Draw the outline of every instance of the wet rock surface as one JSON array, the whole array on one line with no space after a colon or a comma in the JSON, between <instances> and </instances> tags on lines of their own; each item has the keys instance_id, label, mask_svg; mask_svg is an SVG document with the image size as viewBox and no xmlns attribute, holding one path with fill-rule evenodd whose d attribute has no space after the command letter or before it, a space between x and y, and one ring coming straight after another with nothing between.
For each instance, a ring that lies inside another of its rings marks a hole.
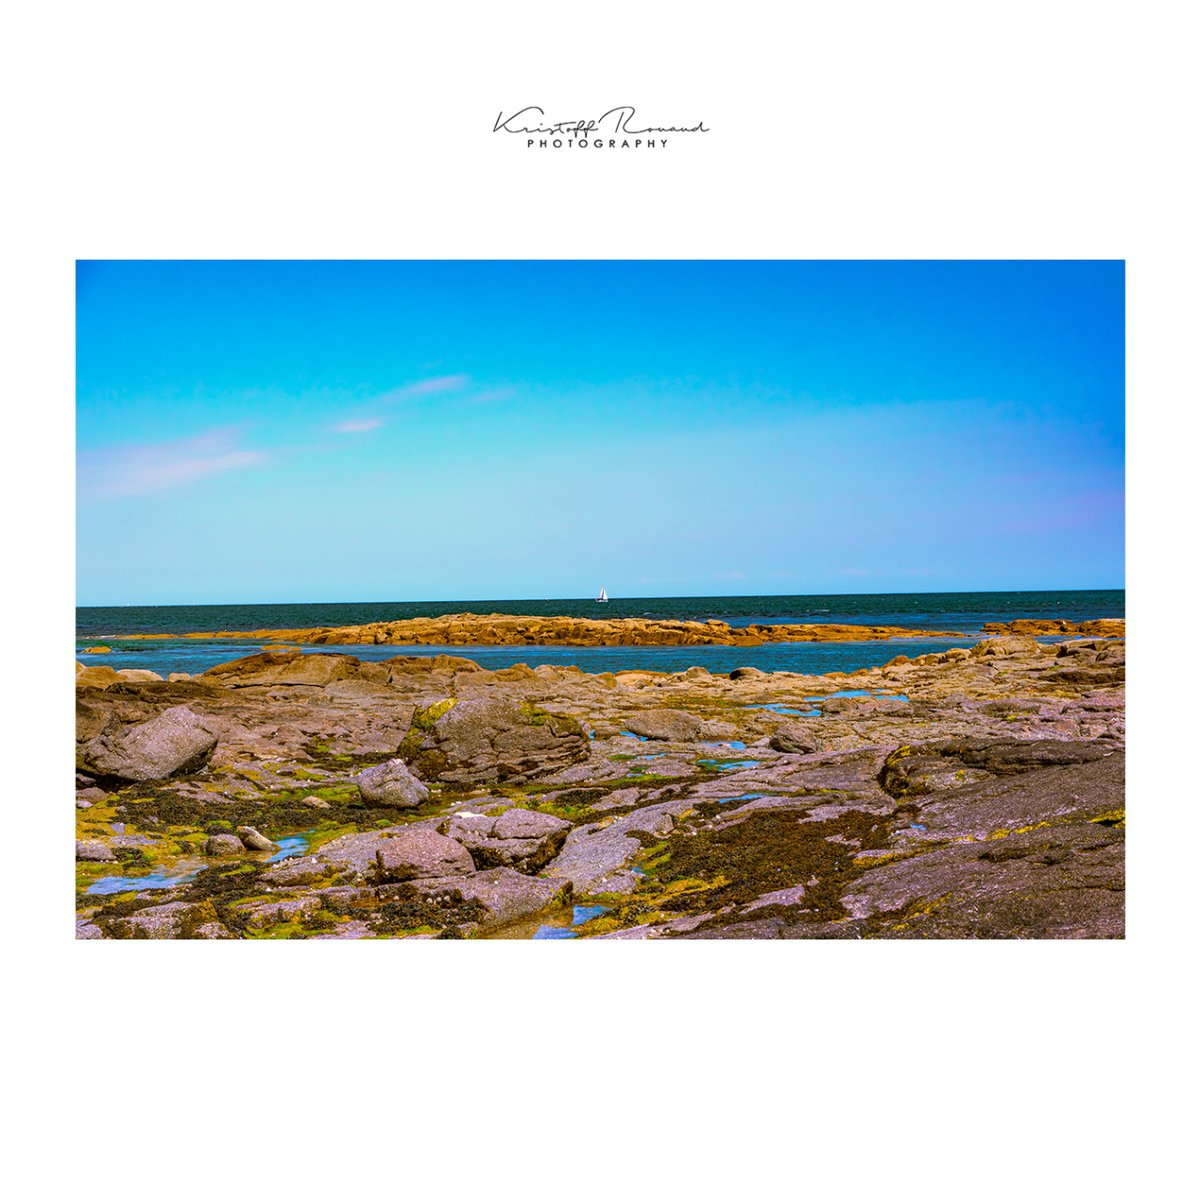
<instances>
[{"instance_id":1,"label":"wet rock surface","mask_svg":"<svg viewBox=\"0 0 1200 1200\"><path fill-rule=\"evenodd\" d=\"M361 662L351 655L270 650L191 678L133 678L100 666L77 670L77 885L79 938L365 938L528 937L542 924L569 926L573 904L590 909L573 938L1120 938L1124 928L1124 645L1101 628L1054 630L1083 636L1049 647L1032 640L1042 633L1016 622L980 642L848 675L625 671L593 677L570 667L515 667L493 672L453 656Z\"/></svg>"}]
</instances>

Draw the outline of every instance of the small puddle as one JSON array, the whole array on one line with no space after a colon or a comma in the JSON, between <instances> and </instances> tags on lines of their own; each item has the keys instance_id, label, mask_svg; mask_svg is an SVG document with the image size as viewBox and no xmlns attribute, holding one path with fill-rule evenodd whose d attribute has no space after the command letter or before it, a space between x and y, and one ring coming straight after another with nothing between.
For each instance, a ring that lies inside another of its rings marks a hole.
<instances>
[{"instance_id":1,"label":"small puddle","mask_svg":"<svg viewBox=\"0 0 1200 1200\"><path fill-rule=\"evenodd\" d=\"M576 905L573 909L570 926L542 925L532 934L532 940L558 940L578 937L577 928L609 911L609 907L604 905Z\"/></svg>"},{"instance_id":2,"label":"small puddle","mask_svg":"<svg viewBox=\"0 0 1200 1200\"><path fill-rule=\"evenodd\" d=\"M620 736L626 737L641 741L645 741L649 739L646 736L637 734L630 731L620 731Z\"/></svg>"},{"instance_id":3,"label":"small puddle","mask_svg":"<svg viewBox=\"0 0 1200 1200\"><path fill-rule=\"evenodd\" d=\"M313 831L309 830L305 834L281 838L276 842L278 849L267 859L267 863L274 863L294 857L301 856L307 853L309 837Z\"/></svg>"},{"instance_id":4,"label":"small puddle","mask_svg":"<svg viewBox=\"0 0 1200 1200\"><path fill-rule=\"evenodd\" d=\"M698 760L700 766L704 766L713 767L719 771L723 771L750 767L754 767L760 765L760 760L749 760L725 761L713 759Z\"/></svg>"},{"instance_id":5,"label":"small puddle","mask_svg":"<svg viewBox=\"0 0 1200 1200\"><path fill-rule=\"evenodd\" d=\"M764 797L771 794L769 793L752 792L723 798L718 798L717 802L721 804L726 804L734 802L745 802Z\"/></svg>"},{"instance_id":6,"label":"small puddle","mask_svg":"<svg viewBox=\"0 0 1200 1200\"><path fill-rule=\"evenodd\" d=\"M712 747L725 747L732 750L740 751L745 750L747 744L743 741L733 740L731 741L711 741L698 743L701 745Z\"/></svg>"},{"instance_id":7,"label":"small puddle","mask_svg":"<svg viewBox=\"0 0 1200 1200\"><path fill-rule=\"evenodd\" d=\"M909 697L905 694L890 694L881 690L853 689L845 689L822 695L806 697L804 701L814 703L829 699L866 697L882 699L896 699L909 703Z\"/></svg>"},{"instance_id":8,"label":"small puddle","mask_svg":"<svg viewBox=\"0 0 1200 1200\"><path fill-rule=\"evenodd\" d=\"M750 709L764 710L773 712L781 715L798 716L813 716L821 714L819 709L803 710L790 707L780 703L768 703L770 704L750 705L744 706Z\"/></svg>"}]
</instances>

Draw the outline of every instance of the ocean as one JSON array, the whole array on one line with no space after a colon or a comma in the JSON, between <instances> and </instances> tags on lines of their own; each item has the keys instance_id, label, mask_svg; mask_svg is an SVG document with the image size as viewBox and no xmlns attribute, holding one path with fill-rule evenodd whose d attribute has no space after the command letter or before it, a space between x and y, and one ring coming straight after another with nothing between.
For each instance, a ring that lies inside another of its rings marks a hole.
<instances>
[{"instance_id":1,"label":"ocean","mask_svg":"<svg viewBox=\"0 0 1200 1200\"><path fill-rule=\"evenodd\" d=\"M146 668L163 675L178 671L192 674L259 649L260 643L249 641L210 643L170 639L152 642L121 642L123 636L142 633L183 635L188 632L321 627L460 613L694 620L720 619L734 626L776 623L826 623L880 625L960 631L965 637L874 642L774 644L758 647L590 647L352 646L345 649L363 659L380 659L399 654L450 654L471 658L492 670L519 663L574 665L591 672L637 669L677 671L698 665L720 674L741 666L815 674L880 665L899 654L914 655L961 645L982 634L983 624L1025 618L1084 620L1125 616L1125 590L1111 590L772 596L615 598L602 605L594 599L555 599L224 605L77 607L77 649L103 641L114 652L83 661L113 666ZM332 651L338 647L301 647L309 652Z\"/></svg>"}]
</instances>

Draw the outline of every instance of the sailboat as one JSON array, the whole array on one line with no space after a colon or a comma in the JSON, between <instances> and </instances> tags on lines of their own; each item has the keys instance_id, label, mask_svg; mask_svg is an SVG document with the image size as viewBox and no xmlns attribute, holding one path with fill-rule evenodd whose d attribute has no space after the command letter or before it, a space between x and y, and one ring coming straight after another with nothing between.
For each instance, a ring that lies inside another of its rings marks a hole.
<instances>
[{"instance_id":1,"label":"sailboat","mask_svg":"<svg viewBox=\"0 0 1200 1200\"><path fill-rule=\"evenodd\" d=\"M604 603L608 602L608 597L605 589L602 587L599 594L596 601Z\"/></svg>"}]
</instances>

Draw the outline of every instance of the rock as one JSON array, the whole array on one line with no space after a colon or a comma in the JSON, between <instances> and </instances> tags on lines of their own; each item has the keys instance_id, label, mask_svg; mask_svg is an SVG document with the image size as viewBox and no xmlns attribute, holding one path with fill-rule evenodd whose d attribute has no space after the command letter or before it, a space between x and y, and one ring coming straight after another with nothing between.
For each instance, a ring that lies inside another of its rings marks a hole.
<instances>
[{"instance_id":1,"label":"rock","mask_svg":"<svg viewBox=\"0 0 1200 1200\"><path fill-rule=\"evenodd\" d=\"M126 937L137 939L170 939L182 936L184 920L192 914L195 905L178 901L153 906L140 910L117 923Z\"/></svg>"},{"instance_id":2,"label":"rock","mask_svg":"<svg viewBox=\"0 0 1200 1200\"><path fill-rule=\"evenodd\" d=\"M852 883L841 902L852 918L872 918L885 921L875 936L958 938L1118 938L1124 936L1124 832L1085 822L1017 833L999 842L956 844L870 870Z\"/></svg>"},{"instance_id":3,"label":"rock","mask_svg":"<svg viewBox=\"0 0 1200 1200\"><path fill-rule=\"evenodd\" d=\"M614 818L606 824L597 823L575 827L568 836L562 850L543 873L546 877L570 880L575 891L583 894L605 892L628 893L636 887L639 879L629 868L641 846L641 841L631 834L643 832L662 838L673 828L675 815L692 806L691 798L682 799L648 806Z\"/></svg>"},{"instance_id":4,"label":"rock","mask_svg":"<svg viewBox=\"0 0 1200 1200\"><path fill-rule=\"evenodd\" d=\"M405 755L422 777L459 785L470 784L520 783L564 769L588 756L588 739L579 724L573 718L547 713L528 704L516 704L500 697L462 700L438 717L425 737L414 747L407 738Z\"/></svg>"},{"instance_id":5,"label":"rock","mask_svg":"<svg viewBox=\"0 0 1200 1200\"><path fill-rule=\"evenodd\" d=\"M766 672L754 667L740 667L730 671L729 678L733 681L759 678L764 676Z\"/></svg>"},{"instance_id":6,"label":"rock","mask_svg":"<svg viewBox=\"0 0 1200 1200\"><path fill-rule=\"evenodd\" d=\"M94 645L96 646L83 647L80 652L86 654L103 654L111 652L111 647L104 645Z\"/></svg>"},{"instance_id":7,"label":"rock","mask_svg":"<svg viewBox=\"0 0 1200 1200\"><path fill-rule=\"evenodd\" d=\"M76 790L76 801L84 800L90 804L107 800L109 793L100 788L92 786L82 787Z\"/></svg>"},{"instance_id":8,"label":"rock","mask_svg":"<svg viewBox=\"0 0 1200 1200\"><path fill-rule=\"evenodd\" d=\"M689 712L668 709L634 713L626 719L626 727L632 732L650 739L680 742L697 740L703 735L704 727L702 720Z\"/></svg>"},{"instance_id":9,"label":"rock","mask_svg":"<svg viewBox=\"0 0 1200 1200\"><path fill-rule=\"evenodd\" d=\"M793 724L776 730L771 736L768 743L771 749L781 753L792 754L810 754L819 751L821 747L820 741L809 728Z\"/></svg>"},{"instance_id":10,"label":"rock","mask_svg":"<svg viewBox=\"0 0 1200 1200\"><path fill-rule=\"evenodd\" d=\"M136 782L145 782L198 771L208 763L217 745L217 738L208 728L203 718L184 706L176 706L165 710L157 717L114 733L102 733L84 744L79 753L79 767L97 777Z\"/></svg>"},{"instance_id":11,"label":"rock","mask_svg":"<svg viewBox=\"0 0 1200 1200\"><path fill-rule=\"evenodd\" d=\"M187 673L181 672L172 672L167 675L168 682L182 682L191 681L193 676Z\"/></svg>"},{"instance_id":12,"label":"rock","mask_svg":"<svg viewBox=\"0 0 1200 1200\"><path fill-rule=\"evenodd\" d=\"M240 838L232 834L218 834L208 837L203 847L204 854L211 856L222 856L242 853L246 847Z\"/></svg>"},{"instance_id":13,"label":"rock","mask_svg":"<svg viewBox=\"0 0 1200 1200\"><path fill-rule=\"evenodd\" d=\"M162 676L150 670L126 668L116 672L119 680L127 682L162 682Z\"/></svg>"},{"instance_id":14,"label":"rock","mask_svg":"<svg viewBox=\"0 0 1200 1200\"><path fill-rule=\"evenodd\" d=\"M455 840L428 828L414 827L395 831L381 839L376 850L376 859L379 879L390 882L403 882L411 879L467 875L475 871L475 865L467 848Z\"/></svg>"},{"instance_id":15,"label":"rock","mask_svg":"<svg viewBox=\"0 0 1200 1200\"><path fill-rule=\"evenodd\" d=\"M312 808L323 810L328 810L331 806L329 802L321 798L314 795L310 795L301 799L300 803Z\"/></svg>"},{"instance_id":16,"label":"rock","mask_svg":"<svg viewBox=\"0 0 1200 1200\"><path fill-rule=\"evenodd\" d=\"M551 906L565 903L571 895L571 884L561 879L549 879L523 874L510 868L500 867L464 876L447 879L417 880L408 886L415 887L422 895L432 895L442 891L458 891L465 901L479 901L487 910L487 915L481 923L484 927L493 927L531 916Z\"/></svg>"},{"instance_id":17,"label":"rock","mask_svg":"<svg viewBox=\"0 0 1200 1200\"><path fill-rule=\"evenodd\" d=\"M409 808L417 807L429 798L429 788L415 776L402 759L393 759L360 773L355 780L362 798L368 803L382 807Z\"/></svg>"},{"instance_id":18,"label":"rock","mask_svg":"<svg viewBox=\"0 0 1200 1200\"><path fill-rule=\"evenodd\" d=\"M920 811L911 819L925 829L904 831L904 843L961 839L984 840L1002 838L1014 831L1052 824L1070 818L1089 820L1124 813L1124 754L1119 751L1093 761L1031 770L1018 776L989 778L952 789L913 796Z\"/></svg>"},{"instance_id":19,"label":"rock","mask_svg":"<svg viewBox=\"0 0 1200 1200\"><path fill-rule=\"evenodd\" d=\"M76 688L96 687L105 688L119 681L119 675L113 667L105 666L84 667L78 663L75 681Z\"/></svg>"},{"instance_id":20,"label":"rock","mask_svg":"<svg viewBox=\"0 0 1200 1200\"><path fill-rule=\"evenodd\" d=\"M468 849L477 868L509 866L532 873L538 870L553 858L561 848L571 828L570 823L554 816L519 808L511 808L497 817L465 813L454 814L442 827L442 832Z\"/></svg>"},{"instance_id":21,"label":"rock","mask_svg":"<svg viewBox=\"0 0 1200 1200\"><path fill-rule=\"evenodd\" d=\"M279 849L276 844L252 827L246 826L237 826L237 834L245 848L252 851L269 852Z\"/></svg>"},{"instance_id":22,"label":"rock","mask_svg":"<svg viewBox=\"0 0 1200 1200\"><path fill-rule=\"evenodd\" d=\"M311 896L302 896L277 900L262 900L242 905L240 910L251 928L262 928L274 925L293 922L320 911L322 904L319 897Z\"/></svg>"},{"instance_id":23,"label":"rock","mask_svg":"<svg viewBox=\"0 0 1200 1200\"><path fill-rule=\"evenodd\" d=\"M1006 636L981 639L969 652L970 658L998 657L1040 653L1040 647L1033 637L1023 636Z\"/></svg>"},{"instance_id":24,"label":"rock","mask_svg":"<svg viewBox=\"0 0 1200 1200\"><path fill-rule=\"evenodd\" d=\"M298 651L260 653L217 665L203 673L202 679L232 688L272 686L304 686L322 688L333 681L356 677L359 672L359 660L351 655L320 653L308 654Z\"/></svg>"},{"instance_id":25,"label":"rock","mask_svg":"<svg viewBox=\"0 0 1200 1200\"><path fill-rule=\"evenodd\" d=\"M964 737L900 747L887 757L880 775L880 782L888 793L897 798L925 794L947 788L959 787L995 775L1018 774L1042 767L1090 762L1104 757L1110 751L1096 743L1049 739L1029 740L994 740Z\"/></svg>"},{"instance_id":26,"label":"rock","mask_svg":"<svg viewBox=\"0 0 1200 1200\"><path fill-rule=\"evenodd\" d=\"M94 862L110 862L115 861L116 857L112 849L103 843L96 841L77 841L75 845L75 855L76 861Z\"/></svg>"}]
</instances>

